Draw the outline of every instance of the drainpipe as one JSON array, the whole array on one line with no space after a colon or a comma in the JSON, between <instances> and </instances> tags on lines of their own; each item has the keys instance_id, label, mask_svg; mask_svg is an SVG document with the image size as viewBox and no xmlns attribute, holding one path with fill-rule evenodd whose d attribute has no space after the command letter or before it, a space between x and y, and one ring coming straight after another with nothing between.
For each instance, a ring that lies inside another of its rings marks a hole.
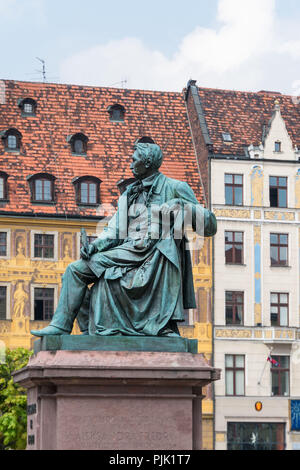
<instances>
[{"instance_id":1,"label":"drainpipe","mask_svg":"<svg viewBox=\"0 0 300 470\"><path fill-rule=\"evenodd\" d=\"M203 190L204 190L204 196L207 209L211 210L212 205L211 200L211 160L214 156L213 151L213 145L209 133L204 112L196 83L196 80L189 80L185 94L185 102L186 112L189 124L196 159L198 172ZM208 162L207 166L208 176L208 193L206 198L204 185L203 184L198 155L191 122L188 110L187 102L189 93L192 94L196 112L198 115L199 124L206 147L208 151ZM214 264L214 239L212 242L212 258L211 262L212 268L212 277L211 300L211 309L212 315L211 319L212 325L212 366L214 367L215 362L214 355L214 311L214 271L215 273ZM215 417L216 415L215 390L214 381L212 383L213 420L213 449L215 449Z\"/></svg>"}]
</instances>

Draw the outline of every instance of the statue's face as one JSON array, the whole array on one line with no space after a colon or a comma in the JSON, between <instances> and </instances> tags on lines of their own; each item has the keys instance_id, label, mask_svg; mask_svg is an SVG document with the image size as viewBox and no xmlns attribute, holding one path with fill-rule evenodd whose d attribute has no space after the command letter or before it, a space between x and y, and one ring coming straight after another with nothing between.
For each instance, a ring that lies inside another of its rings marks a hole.
<instances>
[{"instance_id":1,"label":"statue's face","mask_svg":"<svg viewBox=\"0 0 300 470\"><path fill-rule=\"evenodd\" d=\"M131 171L132 170L134 177L138 179L142 179L148 176L149 172L149 168L146 167L140 154L138 150L135 150L134 154L132 156L132 162L130 166Z\"/></svg>"}]
</instances>

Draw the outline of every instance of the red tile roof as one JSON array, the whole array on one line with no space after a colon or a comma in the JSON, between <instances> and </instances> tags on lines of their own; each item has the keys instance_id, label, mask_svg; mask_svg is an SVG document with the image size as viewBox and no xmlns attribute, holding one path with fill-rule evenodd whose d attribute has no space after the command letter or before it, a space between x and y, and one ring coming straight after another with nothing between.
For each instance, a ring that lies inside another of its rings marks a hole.
<instances>
[{"instance_id":1,"label":"red tile roof","mask_svg":"<svg viewBox=\"0 0 300 470\"><path fill-rule=\"evenodd\" d=\"M102 203L116 203L120 193L115 185L120 179L132 177L129 167L134 141L143 136L150 136L164 151L164 162L161 170L166 176L189 182L199 201L203 202L199 176L187 118L183 93L174 93L54 84L23 82L5 80L5 103L0 105L0 132L13 127L22 133L22 146L19 154L5 151L1 140L0 170L9 174L9 203L0 203L0 212L78 216L96 216L96 209L76 206L73 178L87 175L96 176L101 179L100 195ZM43 172L51 174L57 178L55 183L57 204L53 205L31 205L27 176ZM89 138L87 156L73 156L66 138L80 131ZM36 116L23 117L18 106L18 100L29 97L37 101ZM109 106L117 103L122 105L126 108L125 120L121 123L111 122L107 110Z\"/></svg>"},{"instance_id":2,"label":"red tile roof","mask_svg":"<svg viewBox=\"0 0 300 470\"><path fill-rule=\"evenodd\" d=\"M282 95L278 93L264 91L256 93L205 88L198 88L201 101L210 137L213 144L213 150L215 154L238 155L245 155L244 147L248 147L252 144L257 145L262 142L263 134L263 127L268 125L273 113L276 99L279 101L282 115L285 121L290 136L294 145L300 146L300 104L295 103L292 96ZM230 132L232 139L232 143L228 144L224 143L222 137L222 132Z\"/></svg>"}]
</instances>

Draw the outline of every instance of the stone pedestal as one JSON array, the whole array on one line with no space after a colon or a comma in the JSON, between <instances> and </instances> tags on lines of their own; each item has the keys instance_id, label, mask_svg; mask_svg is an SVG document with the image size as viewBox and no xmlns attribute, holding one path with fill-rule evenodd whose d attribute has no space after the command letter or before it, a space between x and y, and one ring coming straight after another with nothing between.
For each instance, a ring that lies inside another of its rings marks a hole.
<instances>
[{"instance_id":1,"label":"stone pedestal","mask_svg":"<svg viewBox=\"0 0 300 470\"><path fill-rule=\"evenodd\" d=\"M185 352L89 351L74 351L70 350L48 351L41 350L32 357L27 367L15 373L13 380L28 389L28 450L183 450L201 449L202 415L201 411L202 387L219 378L220 372L209 366L201 355Z\"/></svg>"}]
</instances>

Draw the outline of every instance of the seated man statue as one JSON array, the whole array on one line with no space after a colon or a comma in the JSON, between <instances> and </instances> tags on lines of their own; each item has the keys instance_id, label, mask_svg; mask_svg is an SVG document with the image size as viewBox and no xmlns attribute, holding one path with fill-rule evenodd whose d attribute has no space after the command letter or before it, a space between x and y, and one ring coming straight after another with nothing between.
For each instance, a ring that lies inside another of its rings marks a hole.
<instances>
[{"instance_id":1,"label":"seated man statue","mask_svg":"<svg viewBox=\"0 0 300 470\"><path fill-rule=\"evenodd\" d=\"M112 217L108 225L97 239L81 249L81 259L68 266L62 280L62 287L58 306L49 326L39 331L30 331L37 336L70 334L76 317L83 334L98 335L153 336L180 336L177 323L184 321L184 309L196 309L190 253L186 248L183 224L185 214L190 214L190 226L200 235L208 237L216 234L217 224L214 214L199 204L191 188L187 183L168 178L159 172L163 157L160 147L155 144L137 143L132 158L131 169L136 179L120 197L116 214ZM92 289L87 288L94 283Z\"/></svg>"}]
</instances>

